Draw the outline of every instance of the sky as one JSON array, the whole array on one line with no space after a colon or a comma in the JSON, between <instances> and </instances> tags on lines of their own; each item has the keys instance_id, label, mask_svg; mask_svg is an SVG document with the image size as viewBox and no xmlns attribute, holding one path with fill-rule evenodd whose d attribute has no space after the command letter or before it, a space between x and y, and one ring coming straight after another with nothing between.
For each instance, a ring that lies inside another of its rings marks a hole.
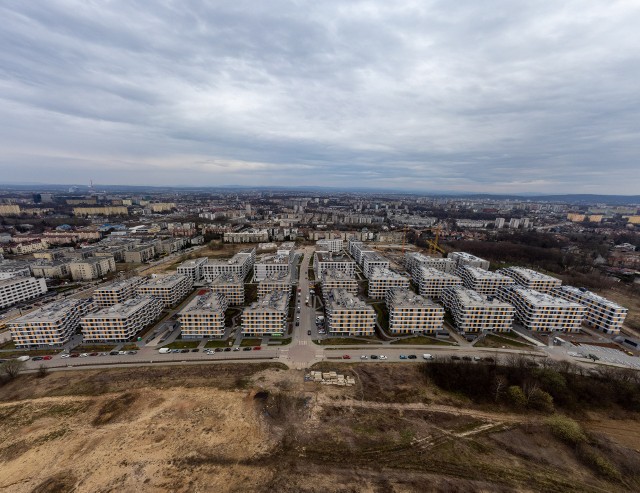
<instances>
[{"instance_id":1,"label":"sky","mask_svg":"<svg viewBox=\"0 0 640 493\"><path fill-rule=\"evenodd\" d=\"M424 191L640 194L640 1L578 0L332 1L265 1L3 0L0 4L0 183L52 183L211 186L329 186Z\"/></svg>"}]
</instances>

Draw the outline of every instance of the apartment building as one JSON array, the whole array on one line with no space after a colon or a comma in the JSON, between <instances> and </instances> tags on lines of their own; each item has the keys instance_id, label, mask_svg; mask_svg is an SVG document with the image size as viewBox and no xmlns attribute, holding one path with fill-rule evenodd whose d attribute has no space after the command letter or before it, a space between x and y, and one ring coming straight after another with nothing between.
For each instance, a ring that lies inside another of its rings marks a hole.
<instances>
[{"instance_id":1,"label":"apartment building","mask_svg":"<svg viewBox=\"0 0 640 493\"><path fill-rule=\"evenodd\" d=\"M561 287L562 282L560 279L538 272L534 270L522 267L509 267L498 271L499 273L513 278L521 286L543 293L549 293L555 288Z\"/></svg>"},{"instance_id":2,"label":"apartment building","mask_svg":"<svg viewBox=\"0 0 640 493\"><path fill-rule=\"evenodd\" d=\"M457 269L464 265L479 267L483 269L488 270L490 266L490 262L474 255L464 252L450 252L447 257L453 259L456 263L456 269Z\"/></svg>"},{"instance_id":3,"label":"apartment building","mask_svg":"<svg viewBox=\"0 0 640 493\"><path fill-rule=\"evenodd\" d=\"M325 251L316 251L314 255L313 266L316 279L322 280L322 272L333 269L342 271L350 275L355 275L355 262L345 255L341 254L335 254Z\"/></svg>"},{"instance_id":4,"label":"apartment building","mask_svg":"<svg viewBox=\"0 0 640 493\"><path fill-rule=\"evenodd\" d=\"M140 296L112 306L102 308L96 312L85 315L80 322L84 343L121 342L131 341L139 332L159 318L163 309L162 301L154 297Z\"/></svg>"},{"instance_id":5,"label":"apartment building","mask_svg":"<svg viewBox=\"0 0 640 493\"><path fill-rule=\"evenodd\" d=\"M50 303L32 312L15 319L8 323L13 341L16 347L29 349L55 347L61 347L69 341L79 327L81 317L90 311L93 307L93 303L88 300L81 300L68 298Z\"/></svg>"},{"instance_id":6,"label":"apartment building","mask_svg":"<svg viewBox=\"0 0 640 493\"><path fill-rule=\"evenodd\" d=\"M590 326L603 331L609 334L619 334L627 314L629 310L616 303L583 288L577 288L570 286L562 286L559 288L555 288L552 292L553 295L560 297L569 301L581 304L586 309L583 321Z\"/></svg>"},{"instance_id":7,"label":"apartment building","mask_svg":"<svg viewBox=\"0 0 640 493\"><path fill-rule=\"evenodd\" d=\"M165 308L171 307L176 305L186 298L192 290L193 283L190 277L175 273L177 274L159 275L153 277L137 287L137 294L141 296L152 296L161 300Z\"/></svg>"},{"instance_id":8,"label":"apartment building","mask_svg":"<svg viewBox=\"0 0 640 493\"><path fill-rule=\"evenodd\" d=\"M31 271L34 277L40 277L52 279L68 279L71 275L69 262L58 260L53 260L49 261L45 260L38 260L30 265Z\"/></svg>"},{"instance_id":9,"label":"apartment building","mask_svg":"<svg viewBox=\"0 0 640 493\"><path fill-rule=\"evenodd\" d=\"M498 298L513 305L515 309L515 317L526 329L538 332L551 332L555 331L570 332L579 331L583 317L585 316L586 308L580 304L572 302L562 298L517 285L512 285L500 289L497 294Z\"/></svg>"},{"instance_id":10,"label":"apartment building","mask_svg":"<svg viewBox=\"0 0 640 493\"><path fill-rule=\"evenodd\" d=\"M228 273L219 275L208 282L210 289L214 292L224 294L230 306L236 306L243 305L245 301L244 280L239 274Z\"/></svg>"},{"instance_id":11,"label":"apartment building","mask_svg":"<svg viewBox=\"0 0 640 493\"><path fill-rule=\"evenodd\" d=\"M410 285L410 280L407 278L387 268L374 268L369 276L368 283L368 297L375 299L383 299L387 296L387 291L394 288L403 288L408 289Z\"/></svg>"},{"instance_id":12,"label":"apartment building","mask_svg":"<svg viewBox=\"0 0 640 493\"><path fill-rule=\"evenodd\" d=\"M376 321L376 314L375 310L353 294L343 289L332 289L326 296L326 305L327 325L328 331L331 335L342 336L370 336L374 334Z\"/></svg>"},{"instance_id":13,"label":"apartment building","mask_svg":"<svg viewBox=\"0 0 640 493\"><path fill-rule=\"evenodd\" d=\"M154 259L156 255L156 249L154 245L150 244L146 244L144 245L140 245L124 252L124 263L144 263Z\"/></svg>"},{"instance_id":14,"label":"apartment building","mask_svg":"<svg viewBox=\"0 0 640 493\"><path fill-rule=\"evenodd\" d=\"M389 260L384 257L377 252L366 252L363 256L362 266L365 277L369 278L372 272L376 269L384 269L388 270L390 268L390 264Z\"/></svg>"},{"instance_id":15,"label":"apartment building","mask_svg":"<svg viewBox=\"0 0 640 493\"><path fill-rule=\"evenodd\" d=\"M99 215L103 215L107 216L112 215L128 215L128 208L123 206L106 206L102 207L73 207L73 214L77 216Z\"/></svg>"},{"instance_id":16,"label":"apartment building","mask_svg":"<svg viewBox=\"0 0 640 493\"><path fill-rule=\"evenodd\" d=\"M434 303L431 299L423 297L406 288L392 288L387 291L386 298L386 303L389 313L389 332L394 335L403 334L435 334L443 328L444 309L440 304Z\"/></svg>"},{"instance_id":17,"label":"apartment building","mask_svg":"<svg viewBox=\"0 0 640 493\"><path fill-rule=\"evenodd\" d=\"M468 265L462 265L456 272L458 276L462 279L464 286L481 294L488 295L495 295L500 288L510 285L515 283L514 279L509 276Z\"/></svg>"},{"instance_id":18,"label":"apartment building","mask_svg":"<svg viewBox=\"0 0 640 493\"><path fill-rule=\"evenodd\" d=\"M103 277L112 272L116 272L116 265L113 257L90 257L83 260L76 260L69 263L69 269L72 279L76 281L78 280L82 281L98 279Z\"/></svg>"},{"instance_id":19,"label":"apartment building","mask_svg":"<svg viewBox=\"0 0 640 493\"><path fill-rule=\"evenodd\" d=\"M409 273L413 276L416 268L420 266L434 268L446 273L454 273L457 264L455 259L449 258L430 257L418 252L407 252L405 255L405 267Z\"/></svg>"},{"instance_id":20,"label":"apartment building","mask_svg":"<svg viewBox=\"0 0 640 493\"><path fill-rule=\"evenodd\" d=\"M244 309L242 316L242 333L246 335L284 335L287 331L287 320L289 300L289 296L286 292L278 291L273 291L261 297L250 306Z\"/></svg>"},{"instance_id":21,"label":"apartment building","mask_svg":"<svg viewBox=\"0 0 640 493\"><path fill-rule=\"evenodd\" d=\"M178 318L180 322L181 332L183 338L188 339L193 338L197 339L208 338L222 338L225 333L225 313L228 307L226 297L221 293L206 291L200 293L189 302L178 314Z\"/></svg>"},{"instance_id":22,"label":"apartment building","mask_svg":"<svg viewBox=\"0 0 640 493\"><path fill-rule=\"evenodd\" d=\"M214 278L224 274L235 274L240 276L243 281L254 265L256 256L256 252L255 248L236 253L231 259L223 260L210 260L205 264L203 266L203 275L206 281L210 282Z\"/></svg>"},{"instance_id":23,"label":"apartment building","mask_svg":"<svg viewBox=\"0 0 640 493\"><path fill-rule=\"evenodd\" d=\"M353 240L349 240L348 244L349 252L358 264L362 266L364 259L364 255L368 253L374 253L374 250L367 245L361 241Z\"/></svg>"},{"instance_id":24,"label":"apartment building","mask_svg":"<svg viewBox=\"0 0 640 493\"><path fill-rule=\"evenodd\" d=\"M277 273L282 275L290 273L290 265L291 259L289 255L275 255L263 255L254 263L254 282L258 282L266 278L272 274Z\"/></svg>"},{"instance_id":25,"label":"apartment building","mask_svg":"<svg viewBox=\"0 0 640 493\"><path fill-rule=\"evenodd\" d=\"M204 257L200 257L202 258L190 259L185 261L180 264L177 268L177 273L188 277L192 279L192 282L200 282L203 278L203 266L208 263L208 258Z\"/></svg>"},{"instance_id":26,"label":"apartment building","mask_svg":"<svg viewBox=\"0 0 640 493\"><path fill-rule=\"evenodd\" d=\"M187 239L182 237L173 238L165 239L161 241L157 250L158 254L164 254L169 255L177 252L184 248L187 244Z\"/></svg>"},{"instance_id":27,"label":"apartment building","mask_svg":"<svg viewBox=\"0 0 640 493\"><path fill-rule=\"evenodd\" d=\"M445 307L450 311L456 328L462 333L499 332L509 332L512 328L515 310L511 304L490 296L488 297L462 286L453 286L445 289L442 293L442 300Z\"/></svg>"},{"instance_id":28,"label":"apartment building","mask_svg":"<svg viewBox=\"0 0 640 493\"><path fill-rule=\"evenodd\" d=\"M329 292L333 289L343 289L355 295L358 294L358 283L354 276L343 271L334 269L329 269L322 272L322 291L325 302Z\"/></svg>"},{"instance_id":29,"label":"apartment building","mask_svg":"<svg viewBox=\"0 0 640 493\"><path fill-rule=\"evenodd\" d=\"M290 261L293 261L295 256L295 242L284 242L277 248L276 253L277 255L286 256L290 257Z\"/></svg>"},{"instance_id":30,"label":"apartment building","mask_svg":"<svg viewBox=\"0 0 640 493\"><path fill-rule=\"evenodd\" d=\"M146 278L135 276L130 278L119 280L106 285L101 286L96 289L93 294L93 298L97 306L102 308L122 303L127 300L137 296L137 290L140 285L146 281Z\"/></svg>"},{"instance_id":31,"label":"apartment building","mask_svg":"<svg viewBox=\"0 0 640 493\"><path fill-rule=\"evenodd\" d=\"M286 293L290 296L292 287L291 282L291 276L289 272L280 272L276 271L269 274L258 283L258 296L260 297L264 296L273 291L282 291Z\"/></svg>"},{"instance_id":32,"label":"apartment building","mask_svg":"<svg viewBox=\"0 0 640 493\"><path fill-rule=\"evenodd\" d=\"M30 277L32 273L30 265L25 262L20 261L6 260L2 260L0 263L0 279L9 279L17 277Z\"/></svg>"},{"instance_id":33,"label":"apartment building","mask_svg":"<svg viewBox=\"0 0 640 493\"><path fill-rule=\"evenodd\" d=\"M414 283L418 286L418 290L420 295L432 298L440 298L443 290L451 286L462 285L462 281L458 276L430 267L419 266L414 269L413 279Z\"/></svg>"},{"instance_id":34,"label":"apartment building","mask_svg":"<svg viewBox=\"0 0 640 493\"><path fill-rule=\"evenodd\" d=\"M265 229L251 229L240 232L224 232L223 239L225 243L254 243L269 242L269 232Z\"/></svg>"},{"instance_id":35,"label":"apartment building","mask_svg":"<svg viewBox=\"0 0 640 493\"><path fill-rule=\"evenodd\" d=\"M44 278L39 278L19 276L0 280L0 309L31 299L37 298L47 292L46 282Z\"/></svg>"},{"instance_id":36,"label":"apartment building","mask_svg":"<svg viewBox=\"0 0 640 493\"><path fill-rule=\"evenodd\" d=\"M323 239L316 241L316 250L327 251L333 253L337 253L342 251L344 244L343 238L333 238L331 239Z\"/></svg>"}]
</instances>

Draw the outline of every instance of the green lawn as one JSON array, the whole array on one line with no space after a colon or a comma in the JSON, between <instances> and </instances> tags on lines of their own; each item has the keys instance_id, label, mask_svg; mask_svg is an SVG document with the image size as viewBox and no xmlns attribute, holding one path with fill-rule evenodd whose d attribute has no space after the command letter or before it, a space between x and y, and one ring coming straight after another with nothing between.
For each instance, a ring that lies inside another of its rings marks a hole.
<instances>
[{"instance_id":1,"label":"green lawn","mask_svg":"<svg viewBox=\"0 0 640 493\"><path fill-rule=\"evenodd\" d=\"M504 346L506 348L514 348L533 347L529 344L525 343L514 340L496 335L492 334L487 334L483 340L476 343L474 347L501 348Z\"/></svg>"},{"instance_id":2,"label":"green lawn","mask_svg":"<svg viewBox=\"0 0 640 493\"><path fill-rule=\"evenodd\" d=\"M273 346L282 346L286 345L291 344L292 340L292 338L273 338L269 341L268 345Z\"/></svg>"},{"instance_id":3,"label":"green lawn","mask_svg":"<svg viewBox=\"0 0 640 493\"><path fill-rule=\"evenodd\" d=\"M90 352L107 352L112 350L117 346L108 344L89 344L85 345L80 345L75 347L70 351L75 352L79 352L83 353Z\"/></svg>"},{"instance_id":4,"label":"green lawn","mask_svg":"<svg viewBox=\"0 0 640 493\"><path fill-rule=\"evenodd\" d=\"M200 341L182 340L178 340L161 347L172 349L190 349L198 347Z\"/></svg>"},{"instance_id":5,"label":"green lawn","mask_svg":"<svg viewBox=\"0 0 640 493\"><path fill-rule=\"evenodd\" d=\"M388 330L389 324L389 315L388 311L384 305L384 303L375 303L371 305L375 310L377 314L377 318L378 322L382 328L385 332Z\"/></svg>"},{"instance_id":6,"label":"green lawn","mask_svg":"<svg viewBox=\"0 0 640 493\"><path fill-rule=\"evenodd\" d=\"M329 338L318 340L314 340L314 343L321 345L375 345L382 344L382 342L376 340L370 339L360 339L343 337L335 337L333 338Z\"/></svg>"},{"instance_id":7,"label":"green lawn","mask_svg":"<svg viewBox=\"0 0 640 493\"><path fill-rule=\"evenodd\" d=\"M234 342L230 339L218 339L214 340L210 340L205 344L205 348L209 348L226 347L230 346L229 342Z\"/></svg>"},{"instance_id":8,"label":"green lawn","mask_svg":"<svg viewBox=\"0 0 640 493\"><path fill-rule=\"evenodd\" d=\"M2 350L15 349L15 344L13 340L10 340L0 344L0 349Z\"/></svg>"},{"instance_id":9,"label":"green lawn","mask_svg":"<svg viewBox=\"0 0 640 493\"><path fill-rule=\"evenodd\" d=\"M249 346L260 346L262 340L259 338L243 338L241 341L240 346L246 347Z\"/></svg>"},{"instance_id":10,"label":"green lawn","mask_svg":"<svg viewBox=\"0 0 640 493\"><path fill-rule=\"evenodd\" d=\"M389 344L396 345L437 345L451 346L456 345L450 342L430 337L422 336L412 336L414 337L403 338L392 342Z\"/></svg>"},{"instance_id":11,"label":"green lawn","mask_svg":"<svg viewBox=\"0 0 640 493\"><path fill-rule=\"evenodd\" d=\"M140 349L138 345L133 343L127 343L122 346L121 350L128 351L136 351Z\"/></svg>"}]
</instances>

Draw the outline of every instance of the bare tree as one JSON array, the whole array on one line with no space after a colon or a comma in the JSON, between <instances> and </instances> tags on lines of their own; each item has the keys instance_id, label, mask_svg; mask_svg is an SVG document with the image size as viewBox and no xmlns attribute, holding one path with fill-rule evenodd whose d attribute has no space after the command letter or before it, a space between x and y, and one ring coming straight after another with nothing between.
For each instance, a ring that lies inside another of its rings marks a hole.
<instances>
[{"instance_id":1,"label":"bare tree","mask_svg":"<svg viewBox=\"0 0 640 493\"><path fill-rule=\"evenodd\" d=\"M3 363L1 367L3 372L7 375L9 379L15 379L23 368L24 364L23 362L16 359L11 359Z\"/></svg>"},{"instance_id":2,"label":"bare tree","mask_svg":"<svg viewBox=\"0 0 640 493\"><path fill-rule=\"evenodd\" d=\"M501 375L497 375L494 380L493 390L494 392L494 398L495 402L499 402L498 401L506 389L508 381L505 377Z\"/></svg>"}]
</instances>

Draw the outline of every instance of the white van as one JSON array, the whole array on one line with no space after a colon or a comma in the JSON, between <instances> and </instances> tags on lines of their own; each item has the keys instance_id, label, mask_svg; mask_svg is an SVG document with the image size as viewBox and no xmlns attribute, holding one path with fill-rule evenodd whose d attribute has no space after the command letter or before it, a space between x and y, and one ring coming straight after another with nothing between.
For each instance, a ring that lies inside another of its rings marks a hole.
<instances>
[{"instance_id":1,"label":"white van","mask_svg":"<svg viewBox=\"0 0 640 493\"><path fill-rule=\"evenodd\" d=\"M434 359L433 355L426 353L422 355L422 356L424 360L434 360Z\"/></svg>"},{"instance_id":2,"label":"white van","mask_svg":"<svg viewBox=\"0 0 640 493\"><path fill-rule=\"evenodd\" d=\"M159 351L160 354L164 354L172 352L171 351L171 349L167 348L160 348Z\"/></svg>"}]
</instances>

